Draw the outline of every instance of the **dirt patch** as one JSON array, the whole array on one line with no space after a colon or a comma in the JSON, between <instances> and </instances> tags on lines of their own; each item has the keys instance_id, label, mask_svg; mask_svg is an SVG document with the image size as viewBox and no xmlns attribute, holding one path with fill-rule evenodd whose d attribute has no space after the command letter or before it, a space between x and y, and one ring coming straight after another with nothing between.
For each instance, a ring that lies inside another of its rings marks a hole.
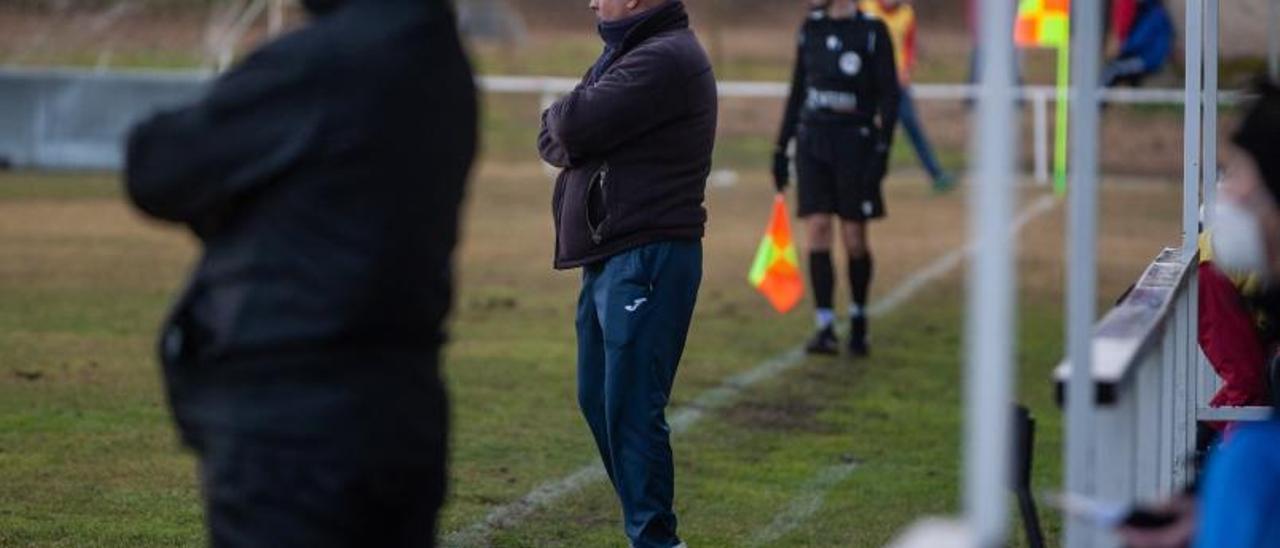
<instances>
[{"instance_id":1,"label":"dirt patch","mask_svg":"<svg viewBox=\"0 0 1280 548\"><path fill-rule=\"evenodd\" d=\"M763 401L744 401L727 409L722 416L732 424L751 430L782 431L796 431L815 432L828 430L817 419L817 415L823 408L817 399L761 402Z\"/></svg>"},{"instance_id":2,"label":"dirt patch","mask_svg":"<svg viewBox=\"0 0 1280 548\"><path fill-rule=\"evenodd\" d=\"M30 370L14 370L13 373L14 377L26 381L33 382L39 380L44 377L44 373L40 371Z\"/></svg>"}]
</instances>

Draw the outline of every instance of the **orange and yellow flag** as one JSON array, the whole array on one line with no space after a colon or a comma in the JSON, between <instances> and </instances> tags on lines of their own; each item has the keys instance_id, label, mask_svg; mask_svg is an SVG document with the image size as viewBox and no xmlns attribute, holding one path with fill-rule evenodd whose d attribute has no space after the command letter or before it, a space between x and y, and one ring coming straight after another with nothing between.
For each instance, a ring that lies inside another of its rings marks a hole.
<instances>
[{"instance_id":1,"label":"orange and yellow flag","mask_svg":"<svg viewBox=\"0 0 1280 548\"><path fill-rule=\"evenodd\" d=\"M792 309L802 299L804 283L799 270L798 256L792 237L784 198L780 193L775 199L769 223L749 274L749 281L758 291L764 295L778 312L785 313Z\"/></svg>"},{"instance_id":2,"label":"orange and yellow flag","mask_svg":"<svg viewBox=\"0 0 1280 548\"><path fill-rule=\"evenodd\" d=\"M1049 48L1064 47L1068 44L1070 35L1070 0L1020 0L1015 26L1015 43L1021 47L1044 47Z\"/></svg>"}]
</instances>

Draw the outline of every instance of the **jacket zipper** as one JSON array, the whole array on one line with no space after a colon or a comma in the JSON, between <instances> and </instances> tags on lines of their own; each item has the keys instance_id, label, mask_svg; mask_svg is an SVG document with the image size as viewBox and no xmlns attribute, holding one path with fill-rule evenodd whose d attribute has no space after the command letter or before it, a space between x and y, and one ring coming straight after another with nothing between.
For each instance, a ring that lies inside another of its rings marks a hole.
<instances>
[{"instance_id":1,"label":"jacket zipper","mask_svg":"<svg viewBox=\"0 0 1280 548\"><path fill-rule=\"evenodd\" d=\"M590 219L590 212L588 212L588 222L593 242L599 245L603 240L603 235L601 231L608 218L608 207L606 186L609 167L607 162L602 164L598 175L601 194L601 203L605 210L598 225L591 226ZM591 199L588 195L588 203Z\"/></svg>"}]
</instances>

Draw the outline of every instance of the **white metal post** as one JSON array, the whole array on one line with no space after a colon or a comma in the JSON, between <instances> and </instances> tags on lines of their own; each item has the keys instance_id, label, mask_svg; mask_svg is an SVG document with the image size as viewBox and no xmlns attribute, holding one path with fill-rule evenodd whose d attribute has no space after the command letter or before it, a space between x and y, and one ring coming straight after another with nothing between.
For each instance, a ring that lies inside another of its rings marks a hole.
<instances>
[{"instance_id":1,"label":"white metal post","mask_svg":"<svg viewBox=\"0 0 1280 548\"><path fill-rule=\"evenodd\" d=\"M1093 325L1096 319L1096 257L1098 190L1099 79L1102 33L1101 5L1095 1L1073 2L1072 75L1071 98L1073 102L1071 125L1071 183L1069 200L1068 251L1068 358L1072 366L1067 399L1068 415L1066 454L1066 486L1068 491L1088 496L1093 494L1093 441L1095 434L1095 390L1092 372ZM1090 526L1085 519L1073 518L1067 524L1067 547L1074 548L1091 547Z\"/></svg>"},{"instance_id":2,"label":"white metal post","mask_svg":"<svg viewBox=\"0 0 1280 548\"><path fill-rule=\"evenodd\" d=\"M1212 222L1212 213L1215 202L1218 178L1218 124L1219 72L1219 0L1203 0L1205 15L1203 22L1204 40L1203 58L1202 161L1202 201L1204 205L1203 220L1207 229Z\"/></svg>"},{"instance_id":3,"label":"white metal post","mask_svg":"<svg viewBox=\"0 0 1280 548\"><path fill-rule=\"evenodd\" d=\"M1188 254L1194 251L1198 245L1201 165L1202 111L1204 23L1202 16L1204 12L1204 0L1186 0L1185 73L1184 92L1185 96L1184 113L1184 182L1183 205L1183 251Z\"/></svg>"},{"instance_id":4,"label":"white metal post","mask_svg":"<svg viewBox=\"0 0 1280 548\"><path fill-rule=\"evenodd\" d=\"M1043 186L1050 184L1048 109L1049 93L1036 91L1032 95L1033 115L1034 175L1036 183Z\"/></svg>"},{"instance_id":5,"label":"white metal post","mask_svg":"<svg viewBox=\"0 0 1280 548\"><path fill-rule=\"evenodd\" d=\"M965 511L977 548L1003 547L1008 521L1007 492L1010 476L1010 442L1015 282L1012 224L1015 189L1013 182L1014 110L1013 44L1009 35L1013 25L1013 13L1007 0L980 0L981 51L978 111L974 155L977 161L969 207L971 240L977 243L977 252L969 267L966 382Z\"/></svg>"}]
</instances>

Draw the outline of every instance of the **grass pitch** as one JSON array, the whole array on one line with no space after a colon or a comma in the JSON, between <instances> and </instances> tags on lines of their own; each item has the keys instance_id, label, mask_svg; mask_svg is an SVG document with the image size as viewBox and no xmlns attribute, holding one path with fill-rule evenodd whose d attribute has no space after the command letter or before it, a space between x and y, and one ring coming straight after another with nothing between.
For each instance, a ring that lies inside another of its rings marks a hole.
<instances>
[{"instance_id":1,"label":"grass pitch","mask_svg":"<svg viewBox=\"0 0 1280 548\"><path fill-rule=\"evenodd\" d=\"M156 328L197 250L184 232L142 220L124 205L114 176L0 174L0 546L198 546L204 539L193 459L179 448L165 408L152 352ZM957 512L960 462L963 271L954 271L872 326L875 354L868 362L810 359L780 377L755 385L675 439L681 533L694 546L743 546L770 539L783 546L879 546L919 515ZM550 180L530 161L484 162L472 182L464 244L459 253L459 291L445 367L454 401L452 495L440 523L445 534L471 526L490 511L597 459L575 404L572 318L578 274L551 271ZM685 359L678 374L673 407L679 407L729 378L797 345L810 329L808 309L777 317L746 283L745 276L768 211L771 189L762 173L745 173L734 187L709 189L705 279ZM1030 405L1040 424L1035 482L1042 487L1058 482L1060 426L1047 374L1062 354L1062 205L1025 229L1020 264L1019 398ZM873 228L878 296L964 240L964 195L931 196L921 176L897 176L887 187L891 218ZM1157 251L1177 238L1179 191L1174 184L1121 182L1105 187L1100 272L1102 303L1119 294ZM616 503L606 485L596 482L492 535L494 546L624 546ZM1046 514L1051 540L1057 536L1057 519Z\"/></svg>"}]
</instances>

